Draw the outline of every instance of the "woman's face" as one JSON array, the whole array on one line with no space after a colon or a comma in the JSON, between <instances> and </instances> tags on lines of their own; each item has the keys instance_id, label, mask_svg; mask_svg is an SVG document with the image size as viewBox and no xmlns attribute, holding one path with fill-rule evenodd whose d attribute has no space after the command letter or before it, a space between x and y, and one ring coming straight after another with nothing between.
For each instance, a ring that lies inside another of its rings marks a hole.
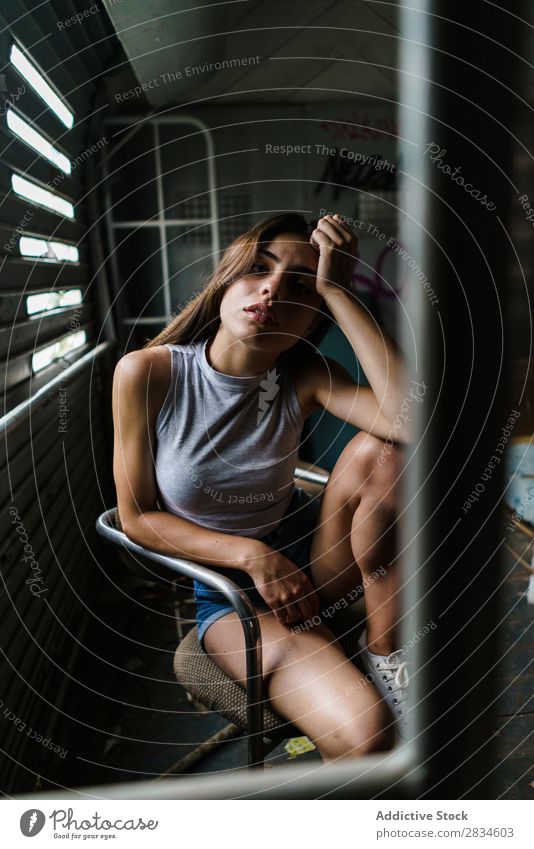
<instances>
[{"instance_id":1,"label":"woman's face","mask_svg":"<svg viewBox=\"0 0 534 849\"><path fill-rule=\"evenodd\" d=\"M289 349L301 338L309 335L321 318L319 308L323 299L316 292L315 281L318 262L318 252L304 236L288 233L278 235L269 243L260 243L251 271L232 282L226 290L221 303L220 313L222 326L230 335L264 351L281 351Z\"/></svg>"}]
</instances>

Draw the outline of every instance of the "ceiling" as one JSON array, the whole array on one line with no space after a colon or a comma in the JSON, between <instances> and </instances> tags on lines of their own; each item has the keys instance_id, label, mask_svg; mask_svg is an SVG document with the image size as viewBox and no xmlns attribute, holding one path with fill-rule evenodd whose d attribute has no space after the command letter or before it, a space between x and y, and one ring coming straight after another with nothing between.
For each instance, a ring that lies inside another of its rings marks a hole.
<instances>
[{"instance_id":1,"label":"ceiling","mask_svg":"<svg viewBox=\"0 0 534 849\"><path fill-rule=\"evenodd\" d=\"M398 101L399 0L218 0L107 0L105 7L136 77L135 83L146 84L145 98L153 109L179 104L254 103L305 103L321 101L354 101L355 97ZM534 104L534 4L529 0L520 4L525 41L520 53L523 58L517 92L529 103Z\"/></svg>"},{"instance_id":2,"label":"ceiling","mask_svg":"<svg viewBox=\"0 0 534 849\"><path fill-rule=\"evenodd\" d=\"M397 3L345 0L229 0L222 2L191 0L131 0L113 3L109 1L106 8L139 83L146 83L145 96L153 109L180 103L203 102L305 103L311 101L354 100L355 95L396 100L397 32ZM223 67L208 67L224 61Z\"/></svg>"}]
</instances>

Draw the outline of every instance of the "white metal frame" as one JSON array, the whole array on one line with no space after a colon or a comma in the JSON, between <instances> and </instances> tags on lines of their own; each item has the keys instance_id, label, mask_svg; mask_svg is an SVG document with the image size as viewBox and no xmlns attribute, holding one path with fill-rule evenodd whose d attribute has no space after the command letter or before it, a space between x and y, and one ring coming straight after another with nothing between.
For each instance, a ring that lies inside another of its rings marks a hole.
<instances>
[{"instance_id":1,"label":"white metal frame","mask_svg":"<svg viewBox=\"0 0 534 849\"><path fill-rule=\"evenodd\" d=\"M167 246L167 227L211 224L211 246L212 268L216 267L220 250L219 223L215 158L215 146L211 130L203 121L195 117L183 116L143 117L135 116L123 116L112 119L106 119L105 125L133 125L131 132L126 134L104 157L102 163L105 191L106 221L113 273L118 281L118 269L115 251L115 231L123 229L158 229L160 238L161 266L165 315L152 317L138 317L132 316L123 318L122 323L128 325L154 325L168 322L172 316L172 304L169 280L169 258ZM196 128L203 136L206 147L206 160L210 209L210 218L167 218L165 212L160 145L160 129L161 125L189 125ZM157 204L157 220L114 220L111 193L109 188L110 160L131 137L148 123L152 125L154 144L154 158Z\"/></svg>"}]
</instances>

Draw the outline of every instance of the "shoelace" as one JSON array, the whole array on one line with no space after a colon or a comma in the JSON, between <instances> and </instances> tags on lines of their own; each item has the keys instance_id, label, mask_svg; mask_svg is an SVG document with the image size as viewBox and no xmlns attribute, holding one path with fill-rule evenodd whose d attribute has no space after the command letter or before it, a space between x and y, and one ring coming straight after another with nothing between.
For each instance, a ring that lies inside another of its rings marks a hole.
<instances>
[{"instance_id":1,"label":"shoelace","mask_svg":"<svg viewBox=\"0 0 534 849\"><path fill-rule=\"evenodd\" d=\"M409 683L408 663L400 658L401 652L397 651L389 655L384 662L377 662L376 666L379 672L388 674L383 674L383 680L388 683L388 689L396 695L392 702L397 706L402 702Z\"/></svg>"}]
</instances>

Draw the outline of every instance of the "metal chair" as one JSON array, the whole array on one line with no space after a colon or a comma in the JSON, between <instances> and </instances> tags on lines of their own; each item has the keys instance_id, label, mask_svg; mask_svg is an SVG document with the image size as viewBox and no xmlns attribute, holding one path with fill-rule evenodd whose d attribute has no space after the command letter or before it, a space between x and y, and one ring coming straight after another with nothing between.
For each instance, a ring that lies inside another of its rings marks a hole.
<instances>
[{"instance_id":1,"label":"metal chair","mask_svg":"<svg viewBox=\"0 0 534 849\"><path fill-rule=\"evenodd\" d=\"M180 558L160 554L147 549L130 540L122 530L117 509L111 508L98 517L96 524L97 532L107 541L115 545L128 568L148 580L173 581L182 576L197 580L222 593L238 615L243 629L246 651L246 690L242 688L226 674L200 646L196 628L192 628L180 643L175 653L174 670L178 683L200 703L223 716L236 726L247 730L248 764L250 768L262 768L269 740L271 749L277 740L290 736L298 736L301 732L274 712L264 701L263 687L261 633L255 609L246 594L233 581L211 568ZM356 641L365 616L363 602L357 602L349 611L329 623L342 632L339 639L349 659L356 654ZM295 479L324 487L329 474L313 467L302 469L299 465L295 472Z\"/></svg>"}]
</instances>

